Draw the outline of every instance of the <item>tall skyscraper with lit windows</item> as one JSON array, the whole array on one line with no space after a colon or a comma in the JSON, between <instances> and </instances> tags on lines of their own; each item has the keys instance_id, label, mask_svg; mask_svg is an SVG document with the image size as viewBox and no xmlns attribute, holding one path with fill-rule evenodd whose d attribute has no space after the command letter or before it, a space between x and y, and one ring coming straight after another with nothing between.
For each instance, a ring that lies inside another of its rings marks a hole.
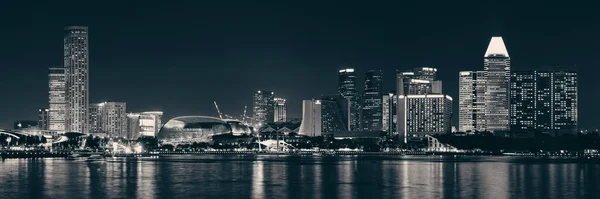
<instances>
[{"instance_id":1,"label":"tall skyscraper with lit windows","mask_svg":"<svg viewBox=\"0 0 600 199\"><path fill-rule=\"evenodd\" d=\"M254 125L259 126L263 125L267 123L274 122L274 92L264 90L260 90L255 93L253 103Z\"/></svg>"},{"instance_id":2,"label":"tall skyscraper with lit windows","mask_svg":"<svg viewBox=\"0 0 600 199\"><path fill-rule=\"evenodd\" d=\"M577 75L576 71L560 68L555 69L534 71L519 71L511 73L510 92L510 127L511 131L521 133L539 132L557 136L564 134L577 133L578 124L578 110Z\"/></svg>"},{"instance_id":3,"label":"tall skyscraper with lit windows","mask_svg":"<svg viewBox=\"0 0 600 199\"><path fill-rule=\"evenodd\" d=\"M88 28L84 26L70 26L65 28L64 45L64 62L66 85L65 87L66 91L66 132L72 132L89 133L89 114L88 110L89 96L89 57L88 34Z\"/></svg>"},{"instance_id":4,"label":"tall skyscraper with lit windows","mask_svg":"<svg viewBox=\"0 0 600 199\"><path fill-rule=\"evenodd\" d=\"M353 68L347 68L345 69L339 70L339 77L338 92L340 96L348 101L347 111L342 111L349 113L346 114L347 118L344 118L344 122L347 126L346 128L350 131L360 131L360 102L358 93L356 87L356 74Z\"/></svg>"},{"instance_id":5,"label":"tall skyscraper with lit windows","mask_svg":"<svg viewBox=\"0 0 600 199\"><path fill-rule=\"evenodd\" d=\"M467 132L486 131L485 99L486 85L485 71L460 71L459 76L459 132Z\"/></svg>"},{"instance_id":6,"label":"tall skyscraper with lit windows","mask_svg":"<svg viewBox=\"0 0 600 199\"><path fill-rule=\"evenodd\" d=\"M48 130L59 133L64 133L66 129L67 106L66 85L65 68L59 67L49 68L49 75L48 73L49 83L49 91L48 126Z\"/></svg>"},{"instance_id":7,"label":"tall skyscraper with lit windows","mask_svg":"<svg viewBox=\"0 0 600 199\"><path fill-rule=\"evenodd\" d=\"M274 121L277 122L285 122L287 119L286 100L287 99L279 98L274 98Z\"/></svg>"},{"instance_id":8,"label":"tall skyscraper with lit windows","mask_svg":"<svg viewBox=\"0 0 600 199\"><path fill-rule=\"evenodd\" d=\"M496 36L491 38L489 45L484 56L484 75L486 79L485 105L486 125L486 130L491 131L509 131L509 91L510 69L510 58L504 43L502 37Z\"/></svg>"},{"instance_id":9,"label":"tall skyscraper with lit windows","mask_svg":"<svg viewBox=\"0 0 600 199\"><path fill-rule=\"evenodd\" d=\"M382 122L383 118L382 114L383 104L382 105L383 97L383 72L380 70L369 70L365 75L365 89L363 93L362 104L362 117L361 119L363 123L362 126L363 130L368 131L382 131Z\"/></svg>"}]
</instances>

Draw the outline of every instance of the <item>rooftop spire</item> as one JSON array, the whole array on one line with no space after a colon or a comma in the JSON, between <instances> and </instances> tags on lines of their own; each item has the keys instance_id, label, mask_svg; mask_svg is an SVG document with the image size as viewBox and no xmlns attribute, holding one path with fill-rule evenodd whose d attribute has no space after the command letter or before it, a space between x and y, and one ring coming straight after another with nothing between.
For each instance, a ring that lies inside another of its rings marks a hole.
<instances>
[{"instance_id":1,"label":"rooftop spire","mask_svg":"<svg viewBox=\"0 0 600 199\"><path fill-rule=\"evenodd\" d=\"M488 57L492 55L504 55L505 57L509 57L509 55L505 46L503 40L501 36L495 36L493 37L492 37L489 44L484 57Z\"/></svg>"}]
</instances>

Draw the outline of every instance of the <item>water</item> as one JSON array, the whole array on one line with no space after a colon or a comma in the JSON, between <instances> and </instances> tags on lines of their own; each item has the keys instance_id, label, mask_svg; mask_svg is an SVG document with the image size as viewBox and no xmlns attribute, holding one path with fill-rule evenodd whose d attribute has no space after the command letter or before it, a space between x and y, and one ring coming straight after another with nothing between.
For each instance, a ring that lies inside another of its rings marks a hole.
<instances>
[{"instance_id":1,"label":"water","mask_svg":"<svg viewBox=\"0 0 600 199\"><path fill-rule=\"evenodd\" d=\"M440 157L436 156L420 157L302 157L262 156L258 157L212 156L194 156L190 155L143 159L120 159L97 162L85 162L62 159L8 159L0 162L0 198L188 198L408 198L495 198L499 199L508 198L600 198L600 164L588 163L562 159L546 160L503 157Z\"/></svg>"}]
</instances>

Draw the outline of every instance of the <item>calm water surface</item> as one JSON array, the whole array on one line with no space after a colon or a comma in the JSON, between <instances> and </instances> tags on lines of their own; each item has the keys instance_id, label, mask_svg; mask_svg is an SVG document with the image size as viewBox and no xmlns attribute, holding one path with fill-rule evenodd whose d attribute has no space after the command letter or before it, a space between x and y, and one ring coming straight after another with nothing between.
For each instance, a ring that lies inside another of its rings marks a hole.
<instances>
[{"instance_id":1,"label":"calm water surface","mask_svg":"<svg viewBox=\"0 0 600 199\"><path fill-rule=\"evenodd\" d=\"M186 198L419 198L525 198L529 199L544 198L600 198L600 164L587 163L562 159L547 160L500 157L344 157L302 157L262 156L258 157L230 156L195 156L191 155L141 159L119 159L97 162L85 162L62 159L8 159L0 162L0 198Z\"/></svg>"}]
</instances>

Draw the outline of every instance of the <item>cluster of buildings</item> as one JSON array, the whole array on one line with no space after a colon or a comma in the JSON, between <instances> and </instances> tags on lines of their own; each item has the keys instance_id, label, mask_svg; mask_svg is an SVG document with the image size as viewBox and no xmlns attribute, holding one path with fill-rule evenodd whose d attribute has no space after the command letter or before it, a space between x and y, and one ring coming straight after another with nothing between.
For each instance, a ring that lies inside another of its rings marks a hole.
<instances>
[{"instance_id":1,"label":"cluster of buildings","mask_svg":"<svg viewBox=\"0 0 600 199\"><path fill-rule=\"evenodd\" d=\"M111 102L89 103L89 47L88 28L84 26L71 26L65 28L63 66L50 68L48 73L49 99L48 108L38 109L38 120L36 128L42 131L54 133L76 132L98 136L117 137L132 139L136 139L140 136L156 136L160 128L162 112L156 111L133 113L127 113L126 102Z\"/></svg>"},{"instance_id":2,"label":"cluster of buildings","mask_svg":"<svg viewBox=\"0 0 600 199\"><path fill-rule=\"evenodd\" d=\"M282 98L275 97L274 92L270 91L263 90L259 90L254 94L253 103L253 118L248 118L250 122L246 122L254 126L259 128L269 123L280 122L287 122L286 99ZM242 118L242 120L246 120L246 118Z\"/></svg>"},{"instance_id":3,"label":"cluster of buildings","mask_svg":"<svg viewBox=\"0 0 600 199\"><path fill-rule=\"evenodd\" d=\"M484 66L482 71L463 71L459 73L459 122L458 131L467 133L484 132L492 132L497 135L508 136L533 136L535 132L546 133L552 136L577 132L577 73L571 69L557 67L544 70L510 71L510 57L501 37L492 37L484 56ZM399 140L405 143L412 140L422 140L429 135L448 133L456 131L452 125L453 109L453 98L443 92L442 81L436 78L437 69L433 67L420 67L405 71L397 71L396 91L383 93L383 75L381 70L370 70L366 72L363 93L359 94L356 84L357 80L355 70L351 68L339 70L338 94L303 101L303 119L299 133L310 136L325 136L343 132L364 133L376 131L386 132L393 136L398 136Z\"/></svg>"},{"instance_id":4,"label":"cluster of buildings","mask_svg":"<svg viewBox=\"0 0 600 199\"><path fill-rule=\"evenodd\" d=\"M494 132L495 134L515 136L533 136L536 132L556 136L564 134L571 134L577 132L578 110L577 74L574 69L563 67L550 67L546 69L536 70L510 71L510 57L501 37L493 37L484 56L484 71L462 71L459 75L459 132Z\"/></svg>"},{"instance_id":5,"label":"cluster of buildings","mask_svg":"<svg viewBox=\"0 0 600 199\"><path fill-rule=\"evenodd\" d=\"M253 95L253 117L242 116L241 121L229 119L205 117L180 117L169 126L178 129L201 129L205 127L180 126L186 122L218 120L219 124L229 127L239 134L249 133L247 126L251 124L256 129L264 128L276 132L296 132L302 135L343 137L347 135L373 134L373 132L385 132L405 143L412 140L423 140L426 136L453 132L453 98L443 92L442 81L436 78L438 71L436 67L418 67L410 70L396 72L396 87L394 91L383 92L383 72L379 70L368 70L364 75L364 89L357 88L357 72L352 68L339 69L337 93L332 95L322 95L319 99L302 100L302 122L287 123L286 99L276 97L273 91L259 90ZM572 69L556 67L542 70L511 71L510 57L501 37L492 37L484 56L483 71L463 71L459 73L458 131L467 133L486 132L502 135L521 135L530 136L536 132L554 135L577 132L577 73ZM155 137L160 133L162 111L152 111L133 113L127 111L125 102L89 103L89 61L88 28L83 26L65 27L63 66L50 68L48 75L48 107L40 109L38 122L15 121L15 128L37 128L41 131L55 133L76 132L100 136L136 139L141 136Z\"/></svg>"}]
</instances>

